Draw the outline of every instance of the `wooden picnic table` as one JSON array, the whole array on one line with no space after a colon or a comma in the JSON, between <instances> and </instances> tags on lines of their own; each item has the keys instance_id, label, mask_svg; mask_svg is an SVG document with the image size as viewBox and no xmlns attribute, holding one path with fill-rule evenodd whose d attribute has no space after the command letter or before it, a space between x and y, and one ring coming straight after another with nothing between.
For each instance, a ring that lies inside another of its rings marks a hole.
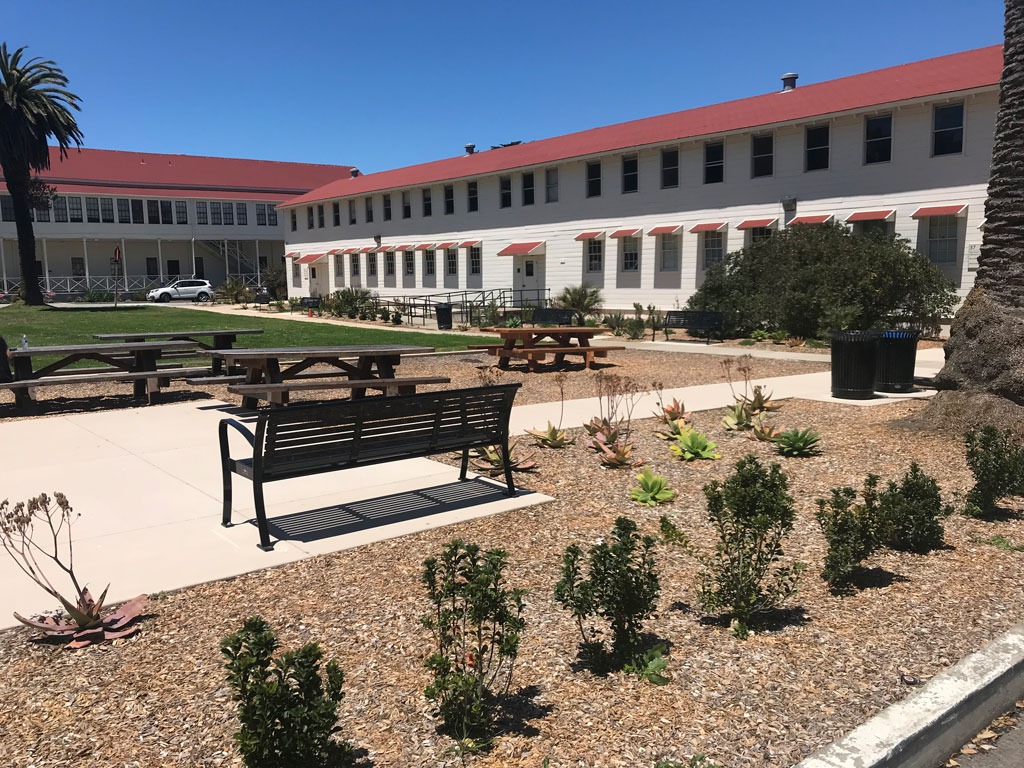
<instances>
[{"instance_id":1,"label":"wooden picnic table","mask_svg":"<svg viewBox=\"0 0 1024 768\"><path fill-rule=\"evenodd\" d=\"M482 331L498 335L504 342L500 345L470 345L469 349L482 349L499 358L498 367L507 370L511 358L526 359L529 371L536 371L538 363L544 360L549 353L554 355L556 364L561 363L566 355L583 355L586 367L592 368L596 357L606 357L609 351L622 350L624 346L609 346L591 347L590 340L602 330L590 327L568 327L483 328Z\"/></svg>"},{"instance_id":2,"label":"wooden picnic table","mask_svg":"<svg viewBox=\"0 0 1024 768\"><path fill-rule=\"evenodd\" d=\"M212 330L168 331L140 332L136 333L103 333L93 334L93 338L100 340L118 340L126 342L131 342L151 340L178 340L189 341L202 349L230 349L240 335L263 334L263 329L232 329L222 330L214 329ZM212 374L217 375L221 374L223 362L219 359L213 359ZM200 339L212 336L212 342L208 343Z\"/></svg>"},{"instance_id":3,"label":"wooden picnic table","mask_svg":"<svg viewBox=\"0 0 1024 768\"><path fill-rule=\"evenodd\" d=\"M315 365L326 364L338 369L351 380L395 379L394 368L400 364L402 355L427 353L435 351L432 347L396 345L355 345L357 346L262 348L244 348L220 350L205 350L204 354L211 355L215 360L220 359L226 364L242 367L245 371L245 385L268 384L281 384ZM243 407L255 409L259 399L251 394L243 397ZM365 397L366 387L352 388L352 399ZM284 390L275 401L279 406L288 403L288 393ZM281 364L282 358L296 361L282 369Z\"/></svg>"}]
</instances>

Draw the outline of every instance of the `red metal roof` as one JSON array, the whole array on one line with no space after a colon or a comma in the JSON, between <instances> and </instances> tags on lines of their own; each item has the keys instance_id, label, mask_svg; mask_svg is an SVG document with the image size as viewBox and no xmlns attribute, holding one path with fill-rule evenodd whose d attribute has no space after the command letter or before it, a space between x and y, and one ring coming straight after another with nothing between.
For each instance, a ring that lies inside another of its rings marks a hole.
<instances>
[{"instance_id":1,"label":"red metal roof","mask_svg":"<svg viewBox=\"0 0 1024 768\"><path fill-rule=\"evenodd\" d=\"M459 244L459 248L467 248L476 246L480 244L481 240L467 240Z\"/></svg>"},{"instance_id":2,"label":"red metal roof","mask_svg":"<svg viewBox=\"0 0 1024 768\"><path fill-rule=\"evenodd\" d=\"M370 252L378 253L393 250L393 247L383 245L379 245Z\"/></svg>"},{"instance_id":3,"label":"red metal roof","mask_svg":"<svg viewBox=\"0 0 1024 768\"><path fill-rule=\"evenodd\" d=\"M370 253L375 251L376 250L375 246L368 246L366 247L360 248L358 252L363 253Z\"/></svg>"},{"instance_id":4,"label":"red metal roof","mask_svg":"<svg viewBox=\"0 0 1024 768\"><path fill-rule=\"evenodd\" d=\"M402 244L404 245L400 245L396 246L396 250L401 251L405 251L413 249L411 244Z\"/></svg>"},{"instance_id":5,"label":"red metal roof","mask_svg":"<svg viewBox=\"0 0 1024 768\"><path fill-rule=\"evenodd\" d=\"M888 210L864 211L856 212L847 217L846 221L850 222L875 221L880 220L887 220L896 214L894 209L886 209Z\"/></svg>"},{"instance_id":6,"label":"red metal roof","mask_svg":"<svg viewBox=\"0 0 1024 768\"><path fill-rule=\"evenodd\" d=\"M593 239L598 238L605 233L602 231L589 231L578 234L574 239L578 241Z\"/></svg>"},{"instance_id":7,"label":"red metal roof","mask_svg":"<svg viewBox=\"0 0 1024 768\"><path fill-rule=\"evenodd\" d=\"M799 216L795 217L789 222L789 226L796 224L822 224L827 222L833 218L833 214L821 214L819 215L813 215Z\"/></svg>"},{"instance_id":8,"label":"red metal roof","mask_svg":"<svg viewBox=\"0 0 1024 768\"><path fill-rule=\"evenodd\" d=\"M344 249L343 253L345 254L349 254L353 253L358 252L358 248L351 247L349 248Z\"/></svg>"},{"instance_id":9,"label":"red metal roof","mask_svg":"<svg viewBox=\"0 0 1024 768\"><path fill-rule=\"evenodd\" d=\"M431 250L435 248L435 243L422 243L415 246L415 250Z\"/></svg>"},{"instance_id":10,"label":"red metal roof","mask_svg":"<svg viewBox=\"0 0 1024 768\"><path fill-rule=\"evenodd\" d=\"M713 232L721 230L726 226L726 222L713 222L709 223L701 223L694 226L690 229L690 233L709 232Z\"/></svg>"},{"instance_id":11,"label":"red metal roof","mask_svg":"<svg viewBox=\"0 0 1024 768\"><path fill-rule=\"evenodd\" d=\"M742 221L736 228L740 230L758 228L765 228L774 226L777 222L779 218L775 217L776 218L755 219Z\"/></svg>"},{"instance_id":12,"label":"red metal roof","mask_svg":"<svg viewBox=\"0 0 1024 768\"><path fill-rule=\"evenodd\" d=\"M683 225L664 225L655 227L648 231L648 235L674 234L679 232L683 227Z\"/></svg>"},{"instance_id":13,"label":"red metal roof","mask_svg":"<svg viewBox=\"0 0 1024 768\"><path fill-rule=\"evenodd\" d=\"M325 256L325 253L315 253L311 254L308 254L299 258L295 263L300 264L307 264L315 262L319 260Z\"/></svg>"},{"instance_id":14,"label":"red metal roof","mask_svg":"<svg viewBox=\"0 0 1024 768\"><path fill-rule=\"evenodd\" d=\"M301 255L299 252L290 252L285 255L285 258L293 258L297 257Z\"/></svg>"},{"instance_id":15,"label":"red metal roof","mask_svg":"<svg viewBox=\"0 0 1024 768\"><path fill-rule=\"evenodd\" d=\"M287 206L381 190L438 183L446 180L487 174L629 148L809 118L907 100L998 85L1003 64L1001 46L992 46L822 82L802 85L788 92L773 92L734 101L611 125L546 139L350 178L340 178L288 201Z\"/></svg>"},{"instance_id":16,"label":"red metal roof","mask_svg":"<svg viewBox=\"0 0 1024 768\"><path fill-rule=\"evenodd\" d=\"M39 174L40 178L63 194L106 194L192 198L196 197L279 201L300 194L350 174L351 166L329 165L95 149L72 149L64 159L60 159L58 149L50 147L50 169Z\"/></svg>"},{"instance_id":17,"label":"red metal roof","mask_svg":"<svg viewBox=\"0 0 1024 768\"><path fill-rule=\"evenodd\" d=\"M625 228L614 231L611 235L612 238L616 238L634 236L640 232L642 228Z\"/></svg>"},{"instance_id":18,"label":"red metal roof","mask_svg":"<svg viewBox=\"0 0 1024 768\"><path fill-rule=\"evenodd\" d=\"M450 242L445 242L437 244L436 249L446 249L454 247L457 245L457 242L452 241Z\"/></svg>"},{"instance_id":19,"label":"red metal roof","mask_svg":"<svg viewBox=\"0 0 1024 768\"><path fill-rule=\"evenodd\" d=\"M966 204L929 207L924 207L920 208L912 214L912 218L919 218L932 216L959 215L967 208Z\"/></svg>"},{"instance_id":20,"label":"red metal roof","mask_svg":"<svg viewBox=\"0 0 1024 768\"><path fill-rule=\"evenodd\" d=\"M534 253L545 244L545 241L534 241L536 242L514 243L499 251L497 255L529 255Z\"/></svg>"}]
</instances>

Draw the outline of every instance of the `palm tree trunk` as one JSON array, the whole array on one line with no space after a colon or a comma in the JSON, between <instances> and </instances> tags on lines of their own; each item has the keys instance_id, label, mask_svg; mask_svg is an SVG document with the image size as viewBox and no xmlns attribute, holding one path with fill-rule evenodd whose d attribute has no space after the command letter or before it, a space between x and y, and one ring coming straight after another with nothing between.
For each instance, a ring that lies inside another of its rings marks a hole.
<instances>
[{"instance_id":1,"label":"palm tree trunk","mask_svg":"<svg viewBox=\"0 0 1024 768\"><path fill-rule=\"evenodd\" d=\"M36 257L35 240L28 195L30 176L27 166L23 168L11 167L3 165L2 169L5 181L13 203L19 250L19 260L26 304L40 306L46 304L39 286L36 268Z\"/></svg>"}]
</instances>

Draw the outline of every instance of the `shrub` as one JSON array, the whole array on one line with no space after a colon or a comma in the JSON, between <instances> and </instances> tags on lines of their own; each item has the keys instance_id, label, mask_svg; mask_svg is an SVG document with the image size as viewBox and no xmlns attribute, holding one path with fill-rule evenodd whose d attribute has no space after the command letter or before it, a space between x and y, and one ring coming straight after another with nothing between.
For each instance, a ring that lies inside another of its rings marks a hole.
<instances>
[{"instance_id":1,"label":"shrub","mask_svg":"<svg viewBox=\"0 0 1024 768\"><path fill-rule=\"evenodd\" d=\"M113 292L95 289L87 289L79 295L78 300L85 303L102 303L113 301Z\"/></svg>"},{"instance_id":2,"label":"shrub","mask_svg":"<svg viewBox=\"0 0 1024 768\"><path fill-rule=\"evenodd\" d=\"M626 320L625 316L620 312L604 316L603 323L615 336L620 336L624 333L624 329Z\"/></svg>"},{"instance_id":3,"label":"shrub","mask_svg":"<svg viewBox=\"0 0 1024 768\"><path fill-rule=\"evenodd\" d=\"M504 472L504 463L502 457L502 447L497 445L476 447L471 450L471 463L474 469L489 474L498 474ZM517 455L517 442L512 442L509 447L509 462L512 472L525 472L535 470L538 465L531 459L536 453L530 453L525 456Z\"/></svg>"},{"instance_id":4,"label":"shrub","mask_svg":"<svg viewBox=\"0 0 1024 768\"><path fill-rule=\"evenodd\" d=\"M250 297L248 288L245 283L236 278L228 278L219 289L222 296L232 304L239 304L248 301Z\"/></svg>"},{"instance_id":5,"label":"shrub","mask_svg":"<svg viewBox=\"0 0 1024 768\"><path fill-rule=\"evenodd\" d=\"M705 434L695 430L689 429L679 435L675 443L668 446L675 457L685 461L702 460L716 460L721 458L721 454L716 453L717 444L709 440Z\"/></svg>"},{"instance_id":6,"label":"shrub","mask_svg":"<svg viewBox=\"0 0 1024 768\"><path fill-rule=\"evenodd\" d=\"M778 453L784 457L803 458L815 456L820 453L819 444L821 436L810 428L802 430L794 429L779 433L774 438Z\"/></svg>"},{"instance_id":7,"label":"shrub","mask_svg":"<svg viewBox=\"0 0 1024 768\"><path fill-rule=\"evenodd\" d=\"M559 307L573 310L575 314L575 322L582 326L586 318L599 312L603 303L603 298L600 289L592 286L579 285L577 286L566 286L555 300Z\"/></svg>"},{"instance_id":8,"label":"shrub","mask_svg":"<svg viewBox=\"0 0 1024 768\"><path fill-rule=\"evenodd\" d=\"M767 341L770 337L768 332L762 329L756 329L751 332L750 337L754 342L760 342Z\"/></svg>"},{"instance_id":9,"label":"shrub","mask_svg":"<svg viewBox=\"0 0 1024 768\"><path fill-rule=\"evenodd\" d=\"M702 558L704 569L698 577L698 600L706 612L727 611L733 622L733 633L739 637L746 637L751 622L757 615L778 608L796 592L799 577L805 567L802 563L784 567L775 565L783 554L782 541L792 528L794 517L793 499L787 493L787 480L777 463L766 470L752 454L736 463L736 472L723 483L714 481L704 487L710 521L720 538L714 554Z\"/></svg>"},{"instance_id":10,"label":"shrub","mask_svg":"<svg viewBox=\"0 0 1024 768\"><path fill-rule=\"evenodd\" d=\"M245 620L242 629L221 641L221 650L226 659L228 681L235 692L240 728L235 734L235 739L247 768L304 768L311 765L336 766L351 763L351 749L331 738L338 730L336 707L343 697L344 674L336 662L330 661L321 673L322 652L315 642L276 658L271 657L278 648L277 638L269 625L258 616Z\"/></svg>"},{"instance_id":11,"label":"shrub","mask_svg":"<svg viewBox=\"0 0 1024 768\"><path fill-rule=\"evenodd\" d=\"M563 556L562 578L554 587L555 600L571 611L582 637L582 654L586 660L599 668L621 668L636 659L641 649L641 634L644 621L655 613L660 587L654 555L655 539L650 536L639 537L636 522L620 516L615 522L609 541L602 541L590 548L586 558L589 569L588 579L583 577L584 552L576 543L568 547ZM610 650L599 638L599 631L588 626L587 620L592 617L604 619L611 625L612 641Z\"/></svg>"},{"instance_id":12,"label":"shrub","mask_svg":"<svg viewBox=\"0 0 1024 768\"><path fill-rule=\"evenodd\" d=\"M767 241L731 254L723 262L708 269L703 284L688 301L688 309L724 311L725 333L744 336L763 326L786 331L789 335L811 338L840 327L871 328L883 323L904 322L935 324L938 318L950 314L955 302L955 286L940 270L913 249L906 239L856 236L843 224L805 226L799 225L781 231Z\"/></svg>"},{"instance_id":13,"label":"shrub","mask_svg":"<svg viewBox=\"0 0 1024 768\"><path fill-rule=\"evenodd\" d=\"M391 313L390 317L392 324L397 325L401 325L403 316L401 312L396 311Z\"/></svg>"},{"instance_id":14,"label":"shrub","mask_svg":"<svg viewBox=\"0 0 1024 768\"><path fill-rule=\"evenodd\" d=\"M921 470L918 464L914 461L899 484L891 480L886 490L878 495L878 534L880 543L895 549L924 553L943 546L944 527L941 520L954 512L951 506L942 504L941 493L935 480Z\"/></svg>"},{"instance_id":15,"label":"shrub","mask_svg":"<svg viewBox=\"0 0 1024 768\"><path fill-rule=\"evenodd\" d=\"M614 469L638 467L644 463L642 459L636 459L632 458L633 441L620 437L612 442L596 442L599 460L603 466Z\"/></svg>"},{"instance_id":16,"label":"shrub","mask_svg":"<svg viewBox=\"0 0 1024 768\"><path fill-rule=\"evenodd\" d=\"M864 484L864 505L855 505L856 493L851 487L833 488L830 500L818 499L816 516L828 546L822 577L834 589L840 589L848 585L858 565L878 547L877 524L877 477L869 476Z\"/></svg>"},{"instance_id":17,"label":"shrub","mask_svg":"<svg viewBox=\"0 0 1024 768\"><path fill-rule=\"evenodd\" d=\"M975 478L975 485L968 493L964 512L969 515L979 517L991 516L996 513L998 500L1007 496L1024 495L1024 446L1015 445L1010 430L1001 432L992 426L985 426L980 431L972 430L966 433L965 438L967 462Z\"/></svg>"},{"instance_id":18,"label":"shrub","mask_svg":"<svg viewBox=\"0 0 1024 768\"><path fill-rule=\"evenodd\" d=\"M527 434L531 435L538 446L555 449L560 449L575 443L575 438L569 438L567 432L548 422L546 429L542 430L536 429L530 430L526 430Z\"/></svg>"},{"instance_id":19,"label":"shrub","mask_svg":"<svg viewBox=\"0 0 1024 768\"><path fill-rule=\"evenodd\" d=\"M334 297L336 299L335 310L338 316L345 315L351 318L356 317L370 306L373 294L368 289L347 287L335 292Z\"/></svg>"},{"instance_id":20,"label":"shrub","mask_svg":"<svg viewBox=\"0 0 1024 768\"><path fill-rule=\"evenodd\" d=\"M439 558L431 557L424 561L422 579L432 605L431 612L422 619L423 625L432 632L437 649L425 661L434 678L424 691L428 699L436 702L445 727L463 742L485 736L494 722L494 695L508 691L519 649L520 634L525 624L522 618L524 590L508 588L505 581L508 553L498 548L482 553L477 545L455 540L446 547Z\"/></svg>"},{"instance_id":21,"label":"shrub","mask_svg":"<svg viewBox=\"0 0 1024 768\"><path fill-rule=\"evenodd\" d=\"M282 265L277 265L266 268L262 273L262 279L265 289L272 298L279 299L287 295L287 286L285 269Z\"/></svg>"},{"instance_id":22,"label":"shrub","mask_svg":"<svg viewBox=\"0 0 1024 768\"><path fill-rule=\"evenodd\" d=\"M639 340L643 338L645 334L645 323L642 319L630 318L625 321L624 328L625 335L631 340Z\"/></svg>"},{"instance_id":23,"label":"shrub","mask_svg":"<svg viewBox=\"0 0 1024 768\"><path fill-rule=\"evenodd\" d=\"M652 473L648 466L635 477L639 484L631 489L630 496L633 501L639 504L653 507L671 500L675 497L676 492L668 486L666 478Z\"/></svg>"}]
</instances>

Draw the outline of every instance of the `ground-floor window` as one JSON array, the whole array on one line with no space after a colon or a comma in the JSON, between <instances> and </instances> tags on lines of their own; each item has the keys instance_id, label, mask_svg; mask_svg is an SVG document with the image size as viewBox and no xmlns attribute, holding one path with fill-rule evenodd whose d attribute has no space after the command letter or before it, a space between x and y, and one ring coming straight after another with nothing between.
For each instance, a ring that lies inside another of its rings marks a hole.
<instances>
[{"instance_id":1,"label":"ground-floor window","mask_svg":"<svg viewBox=\"0 0 1024 768\"><path fill-rule=\"evenodd\" d=\"M938 265L955 265L957 261L957 241L958 229L956 216L948 215L927 217L928 236L927 241L927 256L932 263Z\"/></svg>"},{"instance_id":2,"label":"ground-floor window","mask_svg":"<svg viewBox=\"0 0 1024 768\"><path fill-rule=\"evenodd\" d=\"M168 259L166 263L168 277L176 278L180 276L180 265L178 259Z\"/></svg>"},{"instance_id":3,"label":"ground-floor window","mask_svg":"<svg viewBox=\"0 0 1024 768\"><path fill-rule=\"evenodd\" d=\"M297 264L297 259L292 262L292 279L293 287L297 288L301 288L302 284L301 271L301 265Z\"/></svg>"},{"instance_id":4,"label":"ground-floor window","mask_svg":"<svg viewBox=\"0 0 1024 768\"><path fill-rule=\"evenodd\" d=\"M721 263L724 257L724 232L704 232L702 238L702 253L704 270L714 265Z\"/></svg>"},{"instance_id":5,"label":"ground-floor window","mask_svg":"<svg viewBox=\"0 0 1024 768\"><path fill-rule=\"evenodd\" d=\"M596 238L591 238L587 240L587 272L600 272L603 268L603 241Z\"/></svg>"},{"instance_id":6,"label":"ground-floor window","mask_svg":"<svg viewBox=\"0 0 1024 768\"><path fill-rule=\"evenodd\" d=\"M413 251L404 251L404 272L405 276L415 276L415 255Z\"/></svg>"},{"instance_id":7,"label":"ground-floor window","mask_svg":"<svg viewBox=\"0 0 1024 768\"><path fill-rule=\"evenodd\" d=\"M639 258L640 242L638 237L632 236L620 238L620 245L622 256L622 272L635 272L639 270Z\"/></svg>"},{"instance_id":8,"label":"ground-floor window","mask_svg":"<svg viewBox=\"0 0 1024 768\"><path fill-rule=\"evenodd\" d=\"M146 257L146 267L147 279L152 280L157 280L159 277L159 270L158 259L154 257Z\"/></svg>"},{"instance_id":9,"label":"ground-floor window","mask_svg":"<svg viewBox=\"0 0 1024 768\"><path fill-rule=\"evenodd\" d=\"M360 272L359 254L351 254L350 261L350 270L353 277L359 276Z\"/></svg>"},{"instance_id":10,"label":"ground-floor window","mask_svg":"<svg viewBox=\"0 0 1024 768\"><path fill-rule=\"evenodd\" d=\"M335 262L335 277L337 281L341 281L344 277L344 261L343 256L339 254L334 256Z\"/></svg>"},{"instance_id":11,"label":"ground-floor window","mask_svg":"<svg viewBox=\"0 0 1024 768\"><path fill-rule=\"evenodd\" d=\"M457 250L453 248L446 249L446 275L450 276L454 276L458 274L458 254Z\"/></svg>"},{"instance_id":12,"label":"ground-floor window","mask_svg":"<svg viewBox=\"0 0 1024 768\"><path fill-rule=\"evenodd\" d=\"M436 271L435 256L435 250L426 250L424 253L424 274L430 276L434 276Z\"/></svg>"},{"instance_id":13,"label":"ground-floor window","mask_svg":"<svg viewBox=\"0 0 1024 768\"><path fill-rule=\"evenodd\" d=\"M471 275L480 275L482 270L482 257L481 248L478 246L471 246L469 249L469 271Z\"/></svg>"},{"instance_id":14,"label":"ground-floor window","mask_svg":"<svg viewBox=\"0 0 1024 768\"><path fill-rule=\"evenodd\" d=\"M681 247L681 237L677 234L663 234L658 236L659 240L658 246L659 252L659 270L663 272L679 271Z\"/></svg>"},{"instance_id":15,"label":"ground-floor window","mask_svg":"<svg viewBox=\"0 0 1024 768\"><path fill-rule=\"evenodd\" d=\"M386 261L386 270L385 272L386 276L394 276L396 272L395 265L395 254L392 252L388 252L385 257Z\"/></svg>"},{"instance_id":16,"label":"ground-floor window","mask_svg":"<svg viewBox=\"0 0 1024 768\"><path fill-rule=\"evenodd\" d=\"M376 254L368 254L368 276L377 276L377 258Z\"/></svg>"},{"instance_id":17,"label":"ground-floor window","mask_svg":"<svg viewBox=\"0 0 1024 768\"><path fill-rule=\"evenodd\" d=\"M72 277L85 277L85 262L84 257L71 257Z\"/></svg>"}]
</instances>

